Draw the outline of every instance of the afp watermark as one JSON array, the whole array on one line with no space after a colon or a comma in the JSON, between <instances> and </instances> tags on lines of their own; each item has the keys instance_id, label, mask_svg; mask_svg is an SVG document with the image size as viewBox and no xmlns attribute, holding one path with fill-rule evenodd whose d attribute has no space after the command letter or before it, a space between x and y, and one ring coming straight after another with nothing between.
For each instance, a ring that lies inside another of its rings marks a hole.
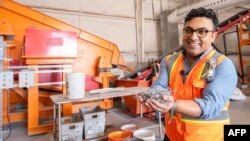
<instances>
[{"instance_id":1,"label":"afp watermark","mask_svg":"<svg viewBox=\"0 0 250 141\"><path fill-rule=\"evenodd\" d=\"M248 140L249 141L250 135L250 125L224 125L224 141L231 141L233 140L246 141Z\"/></svg>"}]
</instances>

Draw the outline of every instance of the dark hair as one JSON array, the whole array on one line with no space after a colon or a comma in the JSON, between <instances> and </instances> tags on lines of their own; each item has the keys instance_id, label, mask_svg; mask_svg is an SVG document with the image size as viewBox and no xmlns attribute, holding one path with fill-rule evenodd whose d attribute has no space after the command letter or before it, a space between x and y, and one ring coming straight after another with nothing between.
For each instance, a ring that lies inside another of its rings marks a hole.
<instances>
[{"instance_id":1,"label":"dark hair","mask_svg":"<svg viewBox=\"0 0 250 141\"><path fill-rule=\"evenodd\" d=\"M185 23L196 17L206 17L212 20L212 21L214 25L215 30L217 28L218 20L215 12L211 9L206 9L202 7L199 8L195 9L192 9L187 15L185 19Z\"/></svg>"}]
</instances>

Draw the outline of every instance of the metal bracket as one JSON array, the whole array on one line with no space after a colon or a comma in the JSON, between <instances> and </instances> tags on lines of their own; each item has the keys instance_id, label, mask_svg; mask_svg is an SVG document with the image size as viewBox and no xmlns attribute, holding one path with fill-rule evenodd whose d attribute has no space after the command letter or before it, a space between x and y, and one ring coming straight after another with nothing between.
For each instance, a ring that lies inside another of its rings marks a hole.
<instances>
[{"instance_id":1,"label":"metal bracket","mask_svg":"<svg viewBox=\"0 0 250 141\"><path fill-rule=\"evenodd\" d=\"M11 71L1 71L0 74L0 89L4 89L13 88L14 86L14 73Z\"/></svg>"},{"instance_id":2,"label":"metal bracket","mask_svg":"<svg viewBox=\"0 0 250 141\"><path fill-rule=\"evenodd\" d=\"M24 69L20 71L19 74L19 87L32 87L36 84L34 84L34 79L35 71L27 69Z\"/></svg>"}]
</instances>

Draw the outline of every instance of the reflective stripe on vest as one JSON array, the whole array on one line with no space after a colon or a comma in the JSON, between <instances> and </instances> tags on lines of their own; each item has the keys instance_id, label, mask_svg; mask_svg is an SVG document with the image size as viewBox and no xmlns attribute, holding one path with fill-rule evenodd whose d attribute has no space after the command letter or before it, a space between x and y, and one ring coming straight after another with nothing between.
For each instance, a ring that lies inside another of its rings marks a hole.
<instances>
[{"instance_id":1,"label":"reflective stripe on vest","mask_svg":"<svg viewBox=\"0 0 250 141\"><path fill-rule=\"evenodd\" d=\"M206 123L204 124L216 123L229 122L229 114L228 110L223 110L219 115L210 119L201 119L188 116L184 114L181 114L181 121L185 122L194 123ZM176 118L176 114L174 111L173 116L172 118ZM170 116L170 113L168 113L168 116Z\"/></svg>"},{"instance_id":2,"label":"reflective stripe on vest","mask_svg":"<svg viewBox=\"0 0 250 141\"><path fill-rule=\"evenodd\" d=\"M168 66L172 66L170 67L168 67L169 81L170 83L172 79L171 75L172 76L173 76L172 73L173 73L173 69L171 69L175 67L173 66L175 66L177 61L179 58L177 57L180 57L179 53L175 53L177 54L173 54L166 57L166 62Z\"/></svg>"},{"instance_id":3,"label":"reflective stripe on vest","mask_svg":"<svg viewBox=\"0 0 250 141\"><path fill-rule=\"evenodd\" d=\"M185 122L200 123L215 123L228 122L229 120L229 114L228 110L223 110L219 115L210 119L202 120L204 119L195 118L182 114L181 119L181 120Z\"/></svg>"}]
</instances>

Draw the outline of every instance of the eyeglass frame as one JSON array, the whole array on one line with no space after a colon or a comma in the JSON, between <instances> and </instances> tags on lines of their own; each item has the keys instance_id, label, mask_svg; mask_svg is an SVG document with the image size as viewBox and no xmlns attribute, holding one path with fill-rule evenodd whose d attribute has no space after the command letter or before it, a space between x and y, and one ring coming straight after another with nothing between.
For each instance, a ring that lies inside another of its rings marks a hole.
<instances>
[{"instance_id":1,"label":"eyeglass frame","mask_svg":"<svg viewBox=\"0 0 250 141\"><path fill-rule=\"evenodd\" d=\"M183 35L189 37L195 32L197 36L197 37L201 38L205 38L206 37L208 32L216 32L214 31L215 30L211 31L205 28L199 28L195 30L190 27L187 27L183 29ZM205 31L205 35L203 36L201 36L198 32L198 31L202 31L203 29ZM186 30L189 29L191 30L190 34L186 33Z\"/></svg>"}]
</instances>

